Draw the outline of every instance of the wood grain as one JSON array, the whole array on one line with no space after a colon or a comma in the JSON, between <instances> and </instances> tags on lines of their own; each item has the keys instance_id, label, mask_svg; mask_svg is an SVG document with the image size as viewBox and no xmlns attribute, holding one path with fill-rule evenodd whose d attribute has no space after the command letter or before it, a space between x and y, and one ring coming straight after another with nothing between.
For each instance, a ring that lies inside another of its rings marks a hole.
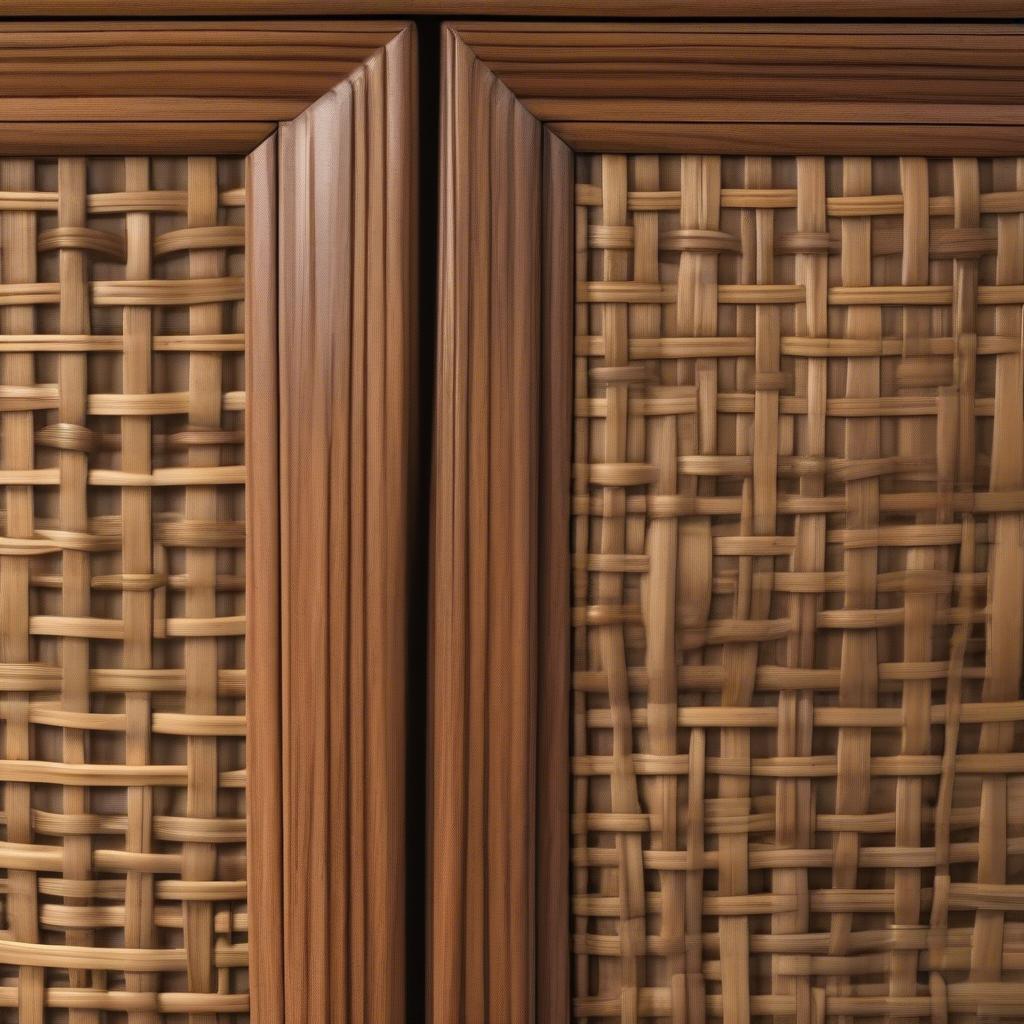
<instances>
[{"instance_id":1,"label":"wood grain","mask_svg":"<svg viewBox=\"0 0 1024 1024\"><path fill-rule=\"evenodd\" d=\"M601 17L622 18L625 8L615 0L121 0L117 8L123 15L265 15L448 14L506 16ZM934 0L844 0L840 4L829 0L771 0L770 5L761 0L632 0L626 12L631 17L720 17L939 18L947 11ZM109 15L111 6L103 0L50 0L44 5L38 0L7 0L4 11L11 16L37 16L47 11L55 15ZM1022 13L1018 0L960 0L955 9L956 18L1014 18Z\"/></svg>"},{"instance_id":2,"label":"wood grain","mask_svg":"<svg viewBox=\"0 0 1024 1024\"><path fill-rule=\"evenodd\" d=\"M253 1022L283 1020L282 824L280 593L278 443L277 228L277 137L270 138L248 157L246 169L246 260L247 430L246 575L251 584L247 591L247 742L250 784L247 796L247 828L250 934L250 1011Z\"/></svg>"},{"instance_id":3,"label":"wood grain","mask_svg":"<svg viewBox=\"0 0 1024 1024\"><path fill-rule=\"evenodd\" d=\"M14 97L0 95L0 121L28 123L55 121L110 122L140 121L144 122L275 121L288 120L298 115L309 104L302 98L269 99L207 95L192 97L121 97L63 96L58 100L51 97Z\"/></svg>"},{"instance_id":4,"label":"wood grain","mask_svg":"<svg viewBox=\"0 0 1024 1024\"><path fill-rule=\"evenodd\" d=\"M610 98L606 97L522 97L523 105L541 121L667 122L724 124L734 122L749 125L757 123L870 124L898 124L945 125L950 121L949 104L923 103L781 101L697 99L685 100L645 97ZM973 125L1024 125L1024 104L957 104L956 116Z\"/></svg>"},{"instance_id":5,"label":"wood grain","mask_svg":"<svg viewBox=\"0 0 1024 1024\"><path fill-rule=\"evenodd\" d=\"M463 41L530 110L546 121L567 122L785 121L785 110L800 111L793 121L926 124L1018 123L1024 96L1024 71L1018 59L1024 26L948 23L851 25L755 22L742 24L572 23L454 23Z\"/></svg>"},{"instance_id":6,"label":"wood grain","mask_svg":"<svg viewBox=\"0 0 1024 1024\"><path fill-rule=\"evenodd\" d=\"M444 37L438 382L432 542L430 738L430 892L429 1019L435 1024L457 1021L533 1022L536 736L539 387L541 307L539 252L541 236L541 130L539 124L449 30Z\"/></svg>"},{"instance_id":7,"label":"wood grain","mask_svg":"<svg viewBox=\"0 0 1024 1024\"><path fill-rule=\"evenodd\" d=\"M406 605L414 280L413 33L406 29L345 81L280 130L280 464L281 486L284 1000L286 1021L375 1021L393 1024L405 1019L405 705L408 610Z\"/></svg>"},{"instance_id":8,"label":"wood grain","mask_svg":"<svg viewBox=\"0 0 1024 1024\"><path fill-rule=\"evenodd\" d=\"M279 21L130 22L105 20L88 22L7 22L0 38L0 119L44 121L116 120L121 121L268 121L293 118L319 96L352 73L389 40L401 26L379 22ZM37 6L36 13L53 15L52 8Z\"/></svg>"},{"instance_id":9,"label":"wood grain","mask_svg":"<svg viewBox=\"0 0 1024 1024\"><path fill-rule=\"evenodd\" d=\"M568 822L570 814L568 738L570 731L570 562L571 480L565 469L572 463L573 297L574 235L573 210L575 177L571 150L550 132L545 130L543 194L543 336L540 386L542 443L539 449L538 587L539 641L537 716L537 901L536 992L538 1021L568 1021L570 1010L570 860Z\"/></svg>"},{"instance_id":10,"label":"wood grain","mask_svg":"<svg viewBox=\"0 0 1024 1024\"><path fill-rule=\"evenodd\" d=\"M612 150L627 153L705 153L763 155L783 154L826 155L838 152L853 155L953 156L968 153L974 156L1012 156L1020 152L1024 139L1024 128L999 125L963 125L948 122L944 125L813 124L797 123L718 124L673 122L632 124L598 121L552 122L547 126L576 152L598 152Z\"/></svg>"},{"instance_id":11,"label":"wood grain","mask_svg":"<svg viewBox=\"0 0 1024 1024\"><path fill-rule=\"evenodd\" d=\"M0 152L11 156L130 155L247 155L276 130L276 123L253 121L101 122L64 121L35 123L30 127L18 122L0 122Z\"/></svg>"}]
</instances>

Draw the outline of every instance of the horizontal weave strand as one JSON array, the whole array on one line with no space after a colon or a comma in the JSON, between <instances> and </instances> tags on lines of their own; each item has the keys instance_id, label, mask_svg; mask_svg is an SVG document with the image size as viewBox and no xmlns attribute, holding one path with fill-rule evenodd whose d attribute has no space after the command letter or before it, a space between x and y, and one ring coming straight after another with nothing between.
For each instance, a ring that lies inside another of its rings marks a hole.
<instances>
[{"instance_id":1,"label":"horizontal weave strand","mask_svg":"<svg viewBox=\"0 0 1024 1024\"><path fill-rule=\"evenodd\" d=\"M0 160L0 714L4 723L0 769L3 809L0 819L0 1013L19 1024L247 1020L245 834L244 510L243 163L232 159L123 159Z\"/></svg>"},{"instance_id":2,"label":"horizontal weave strand","mask_svg":"<svg viewBox=\"0 0 1024 1024\"><path fill-rule=\"evenodd\" d=\"M578 157L573 534L572 905L575 1021L749 1022L962 1021L1021 1019L1024 985L1024 708L1020 690L1024 625L1024 159Z\"/></svg>"}]
</instances>

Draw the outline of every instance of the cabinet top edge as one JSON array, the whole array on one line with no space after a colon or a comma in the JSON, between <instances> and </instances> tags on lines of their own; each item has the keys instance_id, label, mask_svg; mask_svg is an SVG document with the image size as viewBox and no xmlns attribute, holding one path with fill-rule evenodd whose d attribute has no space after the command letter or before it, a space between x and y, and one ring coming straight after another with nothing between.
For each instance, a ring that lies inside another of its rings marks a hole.
<instances>
[{"instance_id":1,"label":"cabinet top edge","mask_svg":"<svg viewBox=\"0 0 1024 1024\"><path fill-rule=\"evenodd\" d=\"M790 20L730 21L637 19L628 21L528 20L506 21L480 20L468 15L445 20L445 26L461 35L476 33L510 38L525 33L564 32L582 35L614 32L619 34L672 33L683 35L754 36L790 35L889 36L905 35L914 37L979 35L1000 36L1024 34L1024 21L944 21L925 22L894 19L869 23L834 20Z\"/></svg>"},{"instance_id":2,"label":"cabinet top edge","mask_svg":"<svg viewBox=\"0 0 1024 1024\"><path fill-rule=\"evenodd\" d=\"M46 17L61 16L110 17L114 8L118 17L131 16L259 16L432 15L457 16L623 17L622 0L121 0L116 5L109 0L5 0L1 17ZM826 18L832 20L870 18L890 21L909 18L928 18L944 23L972 18L1024 18L1024 0L958 0L955 19L944 17L941 0L748 0L632 0L626 9L630 18L752 17L757 18Z\"/></svg>"}]
</instances>

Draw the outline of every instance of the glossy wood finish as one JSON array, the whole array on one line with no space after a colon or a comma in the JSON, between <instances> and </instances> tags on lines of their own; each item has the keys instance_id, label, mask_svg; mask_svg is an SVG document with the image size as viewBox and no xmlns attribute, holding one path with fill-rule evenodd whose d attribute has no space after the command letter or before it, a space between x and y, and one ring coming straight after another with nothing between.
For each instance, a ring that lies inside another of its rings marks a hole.
<instances>
[{"instance_id":1,"label":"glossy wood finish","mask_svg":"<svg viewBox=\"0 0 1024 1024\"><path fill-rule=\"evenodd\" d=\"M615 0L120 0L119 9L124 15L281 15L446 14L507 16L598 17L728 17L935 18L948 12L935 0L843 0L842 4L828 0L632 0L627 7ZM955 13L957 17L1019 17L1022 11L1018 0L959 0ZM54 14L85 15L108 15L111 6L104 0L49 0ZM39 0L8 0L5 9L12 15L38 15Z\"/></svg>"},{"instance_id":2,"label":"glossy wood finish","mask_svg":"<svg viewBox=\"0 0 1024 1024\"><path fill-rule=\"evenodd\" d=\"M0 152L12 156L129 155L246 155L277 130L276 122L226 121L122 122L67 121L38 123L30 126L23 122L0 122Z\"/></svg>"},{"instance_id":3,"label":"glossy wood finish","mask_svg":"<svg viewBox=\"0 0 1024 1024\"><path fill-rule=\"evenodd\" d=\"M432 1020L561 1021L568 1018L569 961L567 776L568 744L564 682L569 648L568 539L563 506L571 459L561 417L571 406L567 366L573 286L564 273L571 262L557 205L566 185L568 150L791 154L795 152L1020 154L1023 77L1016 57L1020 26L906 25L893 26L637 25L490 23L449 26L445 40L439 342L432 595L432 902L430 978ZM544 235L531 246L500 233L521 208L508 176L520 187L544 191ZM541 328L534 327L533 306L511 300L514 287L533 289L540 266ZM512 929L503 915L510 899L520 908ZM534 155L539 131L545 158Z\"/></svg>"},{"instance_id":4,"label":"glossy wood finish","mask_svg":"<svg viewBox=\"0 0 1024 1024\"><path fill-rule=\"evenodd\" d=\"M759 124L717 124L674 122L654 122L635 124L578 121L551 123L548 128L577 152L665 153L773 155L778 154L828 155L839 152L853 156L895 155L912 156L954 156L969 152L973 156L1013 156L1021 152L1024 125L1017 127L1001 125L978 126L947 123L942 125L812 124L763 123Z\"/></svg>"},{"instance_id":5,"label":"glossy wood finish","mask_svg":"<svg viewBox=\"0 0 1024 1024\"><path fill-rule=\"evenodd\" d=\"M550 966L536 972L537 1021L568 1021L570 1012L567 923L570 919L569 860L569 830L554 826L568 820L570 813L569 772L570 696L570 668L568 626L570 619L570 562L571 480L565 469L572 461L572 426L574 306L573 152L551 133L545 131L543 181L543 306L540 395L541 443L538 461L540 487L539 496L538 607L539 629L537 749L537 894L536 963Z\"/></svg>"},{"instance_id":6,"label":"glossy wood finish","mask_svg":"<svg viewBox=\"0 0 1024 1024\"><path fill-rule=\"evenodd\" d=\"M40 121L280 121L296 116L312 102L356 70L394 36L397 26L376 22L301 21L105 22L5 22L0 39L0 121L33 121L33 136ZM122 134L122 143L132 145L129 133ZM102 13L109 15L113 5L105 3ZM46 13L58 13L47 4Z\"/></svg>"},{"instance_id":7,"label":"glossy wood finish","mask_svg":"<svg viewBox=\"0 0 1024 1024\"><path fill-rule=\"evenodd\" d=\"M405 1020L405 729L409 496L415 232L412 86L415 68L412 30L406 30L280 132L280 502L281 567L284 1021L400 1022Z\"/></svg>"},{"instance_id":8,"label":"glossy wood finish","mask_svg":"<svg viewBox=\"0 0 1024 1024\"><path fill-rule=\"evenodd\" d=\"M950 107L941 103L919 103L784 101L652 98L634 97L617 98L583 97L577 98L542 97L523 101L525 106L543 122L639 122L727 125L737 123L753 132L760 123L813 124L830 123L840 128L851 123L861 125L945 125L949 119ZM957 113L966 125L1024 125L1024 105L1014 103L996 104L957 104Z\"/></svg>"},{"instance_id":9,"label":"glossy wood finish","mask_svg":"<svg viewBox=\"0 0 1024 1024\"><path fill-rule=\"evenodd\" d=\"M541 320L541 129L538 123L450 31L444 39L438 382L432 549L430 763L430 914L429 1019L435 1024L461 1021L526 1022L533 1019L535 834L534 751L536 722L539 391Z\"/></svg>"},{"instance_id":10,"label":"glossy wood finish","mask_svg":"<svg viewBox=\"0 0 1024 1024\"><path fill-rule=\"evenodd\" d=\"M557 132L574 144L601 131L598 123L619 121L642 126L640 146L675 148L662 125L711 122L697 131L725 133L725 124L761 123L794 121L824 125L896 123L902 126L932 125L1021 124L1024 111L1024 71L1018 59L1024 26L1007 24L794 25L757 22L751 24L563 23L458 23L455 28L467 46L543 121L558 123ZM807 145L823 133L809 128L800 144ZM609 145L628 145L628 131L622 130ZM758 129L751 126L746 135L756 137Z\"/></svg>"},{"instance_id":11,"label":"glossy wood finish","mask_svg":"<svg viewBox=\"0 0 1024 1024\"><path fill-rule=\"evenodd\" d=\"M281 789L280 590L278 442L277 232L277 139L272 137L252 153L247 162L246 274L247 412L246 420L247 486L246 519L246 578L259 583L248 588L246 609L248 623L247 672L247 748L250 754L247 823L250 935L250 1012L253 1022L283 1020L282 817Z\"/></svg>"}]
</instances>

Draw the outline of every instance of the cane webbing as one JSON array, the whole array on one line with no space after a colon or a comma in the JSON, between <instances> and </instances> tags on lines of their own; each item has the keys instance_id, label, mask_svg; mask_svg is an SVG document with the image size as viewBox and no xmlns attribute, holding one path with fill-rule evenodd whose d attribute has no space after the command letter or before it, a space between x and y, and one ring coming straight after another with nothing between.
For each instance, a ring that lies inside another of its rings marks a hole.
<instances>
[{"instance_id":1,"label":"cane webbing","mask_svg":"<svg viewBox=\"0 0 1024 1024\"><path fill-rule=\"evenodd\" d=\"M243 162L205 158L0 160L0 749L3 839L0 851L0 1019L23 1024L240 1020L246 1011L244 597Z\"/></svg>"},{"instance_id":2,"label":"cane webbing","mask_svg":"<svg viewBox=\"0 0 1024 1024\"><path fill-rule=\"evenodd\" d=\"M969 1021L1024 1018L1024 706L1020 690L1024 628L1024 159L578 157L575 376L572 860L575 1020L697 1022Z\"/></svg>"}]
</instances>

